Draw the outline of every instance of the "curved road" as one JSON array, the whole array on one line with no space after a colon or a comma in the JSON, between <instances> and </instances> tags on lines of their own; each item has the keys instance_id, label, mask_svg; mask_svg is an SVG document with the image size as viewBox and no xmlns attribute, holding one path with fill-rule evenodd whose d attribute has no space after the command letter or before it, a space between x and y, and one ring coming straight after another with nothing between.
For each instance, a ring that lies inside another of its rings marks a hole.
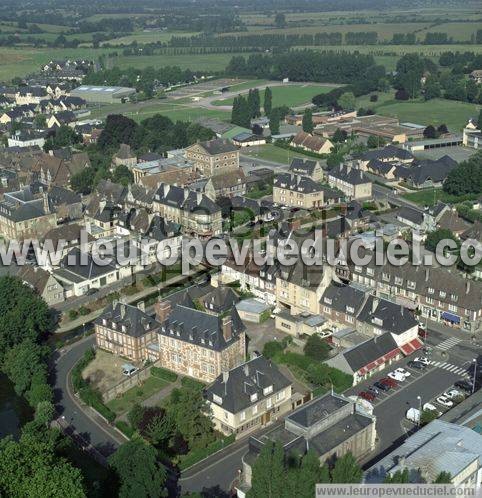
<instances>
[{"instance_id":1,"label":"curved road","mask_svg":"<svg viewBox=\"0 0 482 498\"><path fill-rule=\"evenodd\" d=\"M70 385L70 372L86 351L94 345L95 337L90 336L71 345L56 351L54 356L55 368L55 400L58 412L63 421L71 427L79 435L86 445L91 445L104 456L108 456L113 453L118 446L126 440L121 435L88 407L82 406L74 395Z\"/></svg>"}]
</instances>

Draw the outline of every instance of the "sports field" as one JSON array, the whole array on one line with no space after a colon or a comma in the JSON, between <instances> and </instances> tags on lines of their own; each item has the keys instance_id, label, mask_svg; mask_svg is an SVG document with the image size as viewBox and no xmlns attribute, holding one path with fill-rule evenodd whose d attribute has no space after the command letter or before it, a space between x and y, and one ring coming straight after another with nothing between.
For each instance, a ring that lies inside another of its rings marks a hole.
<instances>
[{"instance_id":1,"label":"sports field","mask_svg":"<svg viewBox=\"0 0 482 498\"><path fill-rule=\"evenodd\" d=\"M310 103L313 97L321 93L326 93L335 88L335 86L323 85L316 85L307 84L301 85L280 86L272 87L273 103L273 107L285 105L290 107L304 105L302 104ZM213 102L214 105L232 105L233 101L233 97L229 99L221 99ZM264 97L264 91L260 91L261 105L263 105Z\"/></svg>"},{"instance_id":2,"label":"sports field","mask_svg":"<svg viewBox=\"0 0 482 498\"><path fill-rule=\"evenodd\" d=\"M437 126L444 123L453 133L460 133L469 118L479 115L480 105L443 99L435 99L428 101L421 99L410 101L398 101L394 99L394 91L388 93L378 93L378 102L370 102L368 95L357 99L357 107L369 108L379 114L390 116L398 117L401 122L413 122L426 125L432 124Z\"/></svg>"}]
</instances>

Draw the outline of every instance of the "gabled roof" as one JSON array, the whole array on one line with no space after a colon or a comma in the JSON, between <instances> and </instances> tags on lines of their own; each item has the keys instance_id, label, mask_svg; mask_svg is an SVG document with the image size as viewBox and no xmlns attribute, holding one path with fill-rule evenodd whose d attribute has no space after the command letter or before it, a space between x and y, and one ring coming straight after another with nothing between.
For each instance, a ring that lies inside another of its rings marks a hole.
<instances>
[{"instance_id":1,"label":"gabled roof","mask_svg":"<svg viewBox=\"0 0 482 498\"><path fill-rule=\"evenodd\" d=\"M291 163L289 170L291 173L307 176L312 176L317 165L317 161L313 160L298 158L294 158Z\"/></svg>"},{"instance_id":2,"label":"gabled roof","mask_svg":"<svg viewBox=\"0 0 482 498\"><path fill-rule=\"evenodd\" d=\"M376 337L375 337L353 347L345 352L341 353L345 359L352 371L355 372L393 351L398 349L398 346L390 333L385 333Z\"/></svg>"},{"instance_id":3,"label":"gabled roof","mask_svg":"<svg viewBox=\"0 0 482 498\"><path fill-rule=\"evenodd\" d=\"M355 168L348 164L340 164L332 168L327 175L348 183L352 185L359 185L363 184L370 183L370 181L365 175L362 170Z\"/></svg>"},{"instance_id":4,"label":"gabled roof","mask_svg":"<svg viewBox=\"0 0 482 498\"><path fill-rule=\"evenodd\" d=\"M204 194L191 190L186 187L184 188L173 185L161 184L157 190L155 196L155 201L170 206L176 206L181 209L186 211L213 214L220 211L220 207L215 204L211 199Z\"/></svg>"},{"instance_id":5,"label":"gabled roof","mask_svg":"<svg viewBox=\"0 0 482 498\"><path fill-rule=\"evenodd\" d=\"M205 391L207 399L211 402L220 406L225 410L234 414L238 413L268 397L291 385L291 381L286 378L280 371L275 363L261 356L259 356L231 370L226 375L220 375ZM264 394L264 389L273 386L269 393Z\"/></svg>"},{"instance_id":6,"label":"gabled roof","mask_svg":"<svg viewBox=\"0 0 482 498\"><path fill-rule=\"evenodd\" d=\"M370 295L358 315L357 320L371 325L393 334L399 335L418 325L418 322L411 311L400 305L387 300Z\"/></svg>"},{"instance_id":7,"label":"gabled roof","mask_svg":"<svg viewBox=\"0 0 482 498\"><path fill-rule=\"evenodd\" d=\"M399 160L406 161L414 159L414 156L407 150L392 145L388 145L382 149L378 149L369 151L365 153L362 157L365 161L376 160L390 160L394 158Z\"/></svg>"},{"instance_id":8,"label":"gabled roof","mask_svg":"<svg viewBox=\"0 0 482 498\"><path fill-rule=\"evenodd\" d=\"M339 312L346 313L356 316L362 307L367 297L367 293L356 287L349 285L340 284L332 281L321 297L320 302L322 305L326 305Z\"/></svg>"},{"instance_id":9,"label":"gabled roof","mask_svg":"<svg viewBox=\"0 0 482 498\"><path fill-rule=\"evenodd\" d=\"M274 187L277 187L304 193L305 194L320 192L327 189L323 185L322 187L321 183L316 182L309 177L287 173L280 173L275 176L273 182Z\"/></svg>"},{"instance_id":10,"label":"gabled roof","mask_svg":"<svg viewBox=\"0 0 482 498\"><path fill-rule=\"evenodd\" d=\"M215 139L210 141L200 142L194 145L197 145L204 149L207 153L211 155L215 155L225 153L235 152L238 151L238 147L233 144L233 143L226 139Z\"/></svg>"}]
</instances>

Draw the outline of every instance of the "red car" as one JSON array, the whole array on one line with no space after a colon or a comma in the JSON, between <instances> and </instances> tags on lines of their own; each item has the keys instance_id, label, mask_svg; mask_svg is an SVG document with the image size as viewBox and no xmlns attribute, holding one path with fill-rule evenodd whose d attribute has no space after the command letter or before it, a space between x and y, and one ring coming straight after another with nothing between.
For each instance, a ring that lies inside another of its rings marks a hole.
<instances>
[{"instance_id":1,"label":"red car","mask_svg":"<svg viewBox=\"0 0 482 498\"><path fill-rule=\"evenodd\" d=\"M376 396L372 393L365 391L363 391L359 393L358 396L366 400L371 402L371 401L375 400Z\"/></svg>"},{"instance_id":2,"label":"red car","mask_svg":"<svg viewBox=\"0 0 482 498\"><path fill-rule=\"evenodd\" d=\"M380 383L381 382L385 384L390 386L390 387L394 388L398 386L398 384L395 380L388 377L385 378L381 379Z\"/></svg>"}]
</instances>

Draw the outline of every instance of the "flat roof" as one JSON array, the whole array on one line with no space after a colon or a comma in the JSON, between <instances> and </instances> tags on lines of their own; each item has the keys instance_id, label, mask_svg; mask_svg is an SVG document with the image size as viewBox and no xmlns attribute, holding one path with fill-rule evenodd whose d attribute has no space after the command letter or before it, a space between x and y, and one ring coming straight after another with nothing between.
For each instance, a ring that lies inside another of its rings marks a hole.
<instances>
[{"instance_id":1,"label":"flat roof","mask_svg":"<svg viewBox=\"0 0 482 498\"><path fill-rule=\"evenodd\" d=\"M127 87L113 86L109 86L87 85L82 85L73 90L75 92L84 92L107 93L111 93L121 91L131 91L135 92L134 88Z\"/></svg>"}]
</instances>

